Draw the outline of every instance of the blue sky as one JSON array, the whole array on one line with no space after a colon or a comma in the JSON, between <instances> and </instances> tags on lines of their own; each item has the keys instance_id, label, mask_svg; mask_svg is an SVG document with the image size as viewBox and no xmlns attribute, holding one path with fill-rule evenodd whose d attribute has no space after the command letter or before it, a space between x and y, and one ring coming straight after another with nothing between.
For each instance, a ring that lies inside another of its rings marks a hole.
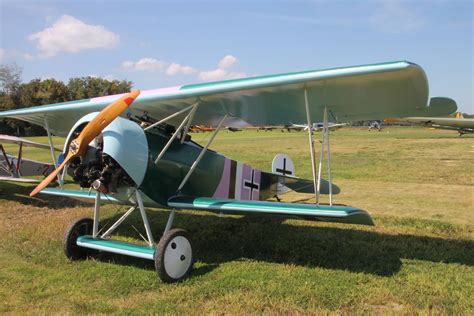
<instances>
[{"instance_id":1,"label":"blue sky","mask_svg":"<svg viewBox=\"0 0 474 316\"><path fill-rule=\"evenodd\" d=\"M65 81L70 77L93 75L108 78L132 80L137 88L148 89L206 81L276 73L402 60L414 61L424 68L428 76L431 96L447 96L455 98L461 111L474 113L473 44L473 21L474 1L394 1L331 1L327 0L301 1L125 1L18 1L0 0L0 62L4 64L14 62L23 67L23 79L27 81L34 78L55 78Z\"/></svg>"}]
</instances>

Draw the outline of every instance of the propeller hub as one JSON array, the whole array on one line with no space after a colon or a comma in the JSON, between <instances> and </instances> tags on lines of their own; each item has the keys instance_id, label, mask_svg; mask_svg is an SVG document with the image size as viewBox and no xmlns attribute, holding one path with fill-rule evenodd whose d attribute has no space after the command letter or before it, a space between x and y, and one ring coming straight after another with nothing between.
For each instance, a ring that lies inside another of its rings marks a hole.
<instances>
[{"instance_id":1,"label":"propeller hub","mask_svg":"<svg viewBox=\"0 0 474 316\"><path fill-rule=\"evenodd\" d=\"M69 148L69 152L73 155L74 155L78 154L79 150L79 145L77 139L74 139L71 143Z\"/></svg>"}]
</instances>

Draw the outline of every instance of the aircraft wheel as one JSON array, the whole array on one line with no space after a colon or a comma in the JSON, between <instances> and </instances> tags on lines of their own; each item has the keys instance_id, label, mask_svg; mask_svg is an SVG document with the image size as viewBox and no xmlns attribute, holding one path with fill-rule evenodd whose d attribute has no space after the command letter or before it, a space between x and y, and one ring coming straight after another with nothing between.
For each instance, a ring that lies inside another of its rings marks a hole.
<instances>
[{"instance_id":1,"label":"aircraft wheel","mask_svg":"<svg viewBox=\"0 0 474 316\"><path fill-rule=\"evenodd\" d=\"M191 242L187 232L181 229L172 229L161 238L157 246L154 257L155 264L155 268L159 277L163 282L170 283L177 282L185 278L192 268L193 264L193 256Z\"/></svg>"},{"instance_id":2,"label":"aircraft wheel","mask_svg":"<svg viewBox=\"0 0 474 316\"><path fill-rule=\"evenodd\" d=\"M72 223L66 231L64 238L63 243L64 252L67 258L71 260L82 260L86 259L90 257L95 257L98 255L98 251L96 250L77 246L76 242L78 237L84 235L92 235L93 225L93 220L90 218L82 218Z\"/></svg>"}]
</instances>

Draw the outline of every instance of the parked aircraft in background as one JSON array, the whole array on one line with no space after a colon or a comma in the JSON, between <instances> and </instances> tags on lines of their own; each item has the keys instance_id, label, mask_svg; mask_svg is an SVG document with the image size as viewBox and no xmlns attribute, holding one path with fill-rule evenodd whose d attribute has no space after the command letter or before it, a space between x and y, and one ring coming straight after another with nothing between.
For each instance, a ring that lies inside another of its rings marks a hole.
<instances>
[{"instance_id":1,"label":"parked aircraft in background","mask_svg":"<svg viewBox=\"0 0 474 316\"><path fill-rule=\"evenodd\" d=\"M38 176L44 177L52 172L55 168L54 164L50 163L41 162L25 158L23 155L23 149L26 147L32 147L50 150L50 146L9 135L0 135L0 148L1 152L0 159L0 181L27 182L40 182L36 179L30 178L27 177ZM14 144L18 145L18 153L15 155L7 153L3 144ZM56 152L61 150L54 148Z\"/></svg>"},{"instance_id":2,"label":"parked aircraft in background","mask_svg":"<svg viewBox=\"0 0 474 316\"><path fill-rule=\"evenodd\" d=\"M200 125L195 125L190 127L190 132L198 133L205 132L210 132L215 131L215 128L210 126Z\"/></svg>"},{"instance_id":3,"label":"parked aircraft in background","mask_svg":"<svg viewBox=\"0 0 474 316\"><path fill-rule=\"evenodd\" d=\"M261 131L270 132L274 130L276 128L272 126L262 126L257 128L257 132Z\"/></svg>"},{"instance_id":4,"label":"parked aircraft in background","mask_svg":"<svg viewBox=\"0 0 474 316\"><path fill-rule=\"evenodd\" d=\"M227 126L227 130L231 132L237 132L242 131L242 128L233 127L229 126L228 128Z\"/></svg>"},{"instance_id":5,"label":"parked aircraft in background","mask_svg":"<svg viewBox=\"0 0 474 316\"><path fill-rule=\"evenodd\" d=\"M466 134L474 133L474 119L471 118L467 119L463 117L461 113L457 112L455 118L441 117L415 117L393 118L389 118L385 119L385 122L392 123L397 122L410 123L440 129L450 130L454 130L458 132L460 137L461 135Z\"/></svg>"},{"instance_id":6,"label":"parked aircraft in background","mask_svg":"<svg viewBox=\"0 0 474 316\"><path fill-rule=\"evenodd\" d=\"M370 131L374 129L378 130L380 132L382 130L382 126L380 121L377 120L369 122L368 130Z\"/></svg>"},{"instance_id":7,"label":"parked aircraft in background","mask_svg":"<svg viewBox=\"0 0 474 316\"><path fill-rule=\"evenodd\" d=\"M308 125L306 124L294 124L290 122L290 124L283 127L284 130L285 128L288 132L295 131L307 131L308 129ZM347 123L336 123L328 122L328 126L329 130L333 131L348 125ZM312 124L313 128L313 131L318 131L318 132L323 130L323 122L317 122L319 123L314 123Z\"/></svg>"}]
</instances>

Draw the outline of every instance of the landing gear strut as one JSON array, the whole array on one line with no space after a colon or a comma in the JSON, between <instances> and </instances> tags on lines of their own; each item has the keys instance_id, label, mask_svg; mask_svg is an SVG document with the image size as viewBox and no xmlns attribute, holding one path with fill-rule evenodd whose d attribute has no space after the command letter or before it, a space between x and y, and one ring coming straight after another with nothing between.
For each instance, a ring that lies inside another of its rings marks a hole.
<instances>
[{"instance_id":1,"label":"landing gear strut","mask_svg":"<svg viewBox=\"0 0 474 316\"><path fill-rule=\"evenodd\" d=\"M164 233L158 244L155 244L152 234L150 225L141 196L137 189L136 195L137 199L137 204L133 206L126 212L104 233L100 233L99 226L100 200L100 192L97 192L94 213L94 219L88 218L83 218L76 221L72 224L66 232L64 239L64 251L66 256L71 260L79 260L97 256L99 251L103 251L136 257L155 261L154 262L158 276L163 282L172 283L180 281L187 277L192 268L194 261L191 242L188 234L185 230L179 229L170 229L173 223L175 211L171 211ZM145 227L148 245L140 245L111 239L110 236L115 229L138 207Z\"/></svg>"}]
</instances>

